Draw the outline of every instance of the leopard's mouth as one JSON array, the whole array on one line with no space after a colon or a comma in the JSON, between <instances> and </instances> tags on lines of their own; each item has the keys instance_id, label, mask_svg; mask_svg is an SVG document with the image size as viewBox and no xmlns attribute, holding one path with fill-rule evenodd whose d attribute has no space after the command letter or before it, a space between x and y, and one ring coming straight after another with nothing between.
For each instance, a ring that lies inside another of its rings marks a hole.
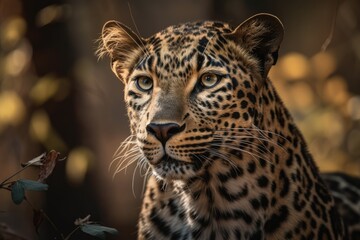
<instances>
[{"instance_id":1,"label":"leopard's mouth","mask_svg":"<svg viewBox=\"0 0 360 240\"><path fill-rule=\"evenodd\" d=\"M186 161L179 159L178 159L171 157L166 153L165 153L163 157L160 159L156 165L159 164L165 164L163 163L169 164L173 164L174 166L187 165L195 165L198 167L200 167L200 164L203 162L195 155L190 155L190 158L193 160L190 162Z\"/></svg>"},{"instance_id":2,"label":"leopard's mouth","mask_svg":"<svg viewBox=\"0 0 360 240\"><path fill-rule=\"evenodd\" d=\"M166 152L163 157L162 157L158 163L160 163L164 161L171 163L177 163L183 161L181 160L170 157Z\"/></svg>"},{"instance_id":3,"label":"leopard's mouth","mask_svg":"<svg viewBox=\"0 0 360 240\"><path fill-rule=\"evenodd\" d=\"M171 164L178 165L182 162L184 162L183 160L174 158L169 156L166 152L162 157L155 161L149 161L150 165L151 165L156 168L157 167L161 166L165 164Z\"/></svg>"},{"instance_id":4,"label":"leopard's mouth","mask_svg":"<svg viewBox=\"0 0 360 240\"><path fill-rule=\"evenodd\" d=\"M159 177L165 179L183 179L194 175L197 171L201 169L203 165L203 161L201 161L200 158L195 157L197 156L192 156L192 161L190 162L184 161L180 159L176 159L171 157L167 154L164 154L164 155L157 163L153 165L153 172Z\"/></svg>"}]
</instances>

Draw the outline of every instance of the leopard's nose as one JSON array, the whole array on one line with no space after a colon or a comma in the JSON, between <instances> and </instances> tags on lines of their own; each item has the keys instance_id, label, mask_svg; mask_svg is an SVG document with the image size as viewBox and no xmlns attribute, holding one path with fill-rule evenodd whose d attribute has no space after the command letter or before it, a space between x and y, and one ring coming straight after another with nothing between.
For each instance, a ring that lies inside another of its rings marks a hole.
<instances>
[{"instance_id":1,"label":"leopard's nose","mask_svg":"<svg viewBox=\"0 0 360 240\"><path fill-rule=\"evenodd\" d=\"M181 126L176 123L160 123L162 124L156 123L151 123L147 125L146 129L148 133L156 137L163 145L173 136L181 132L185 129L185 124L184 124Z\"/></svg>"}]
</instances>

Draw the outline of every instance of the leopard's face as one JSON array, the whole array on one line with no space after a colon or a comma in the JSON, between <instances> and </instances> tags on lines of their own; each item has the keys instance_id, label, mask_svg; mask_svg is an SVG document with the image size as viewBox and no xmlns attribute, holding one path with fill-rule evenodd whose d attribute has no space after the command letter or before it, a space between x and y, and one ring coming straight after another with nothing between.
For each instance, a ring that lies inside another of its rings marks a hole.
<instances>
[{"instance_id":1,"label":"leopard's face","mask_svg":"<svg viewBox=\"0 0 360 240\"><path fill-rule=\"evenodd\" d=\"M231 150L237 152L241 138L254 123L261 107L258 97L258 93L261 89L263 78L261 71L267 71L246 46L240 46L233 39L238 30L233 30L226 24L215 22L203 22L191 23L170 27L145 40L138 37L124 26L117 23L111 22L109 27L104 29L113 34L117 31L121 31L121 37L131 36L123 50L128 53L119 53L116 44L124 40L119 37L108 44L104 41L105 47L112 57L112 69L125 84L125 101L127 105L132 134L136 137L136 142L145 160L151 167L155 175L163 179L187 179L195 176L198 172L212 164L220 158L231 163Z\"/></svg>"}]
</instances>

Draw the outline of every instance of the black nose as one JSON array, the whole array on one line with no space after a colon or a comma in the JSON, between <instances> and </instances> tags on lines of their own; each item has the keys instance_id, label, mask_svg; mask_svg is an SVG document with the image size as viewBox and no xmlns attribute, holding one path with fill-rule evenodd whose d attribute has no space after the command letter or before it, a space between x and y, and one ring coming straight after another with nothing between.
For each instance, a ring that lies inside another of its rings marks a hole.
<instances>
[{"instance_id":1,"label":"black nose","mask_svg":"<svg viewBox=\"0 0 360 240\"><path fill-rule=\"evenodd\" d=\"M167 123L163 124L151 123L147 125L146 129L148 133L153 135L164 145L168 139L172 137L174 135L181 132L185 129L185 124L181 126L175 123Z\"/></svg>"}]
</instances>

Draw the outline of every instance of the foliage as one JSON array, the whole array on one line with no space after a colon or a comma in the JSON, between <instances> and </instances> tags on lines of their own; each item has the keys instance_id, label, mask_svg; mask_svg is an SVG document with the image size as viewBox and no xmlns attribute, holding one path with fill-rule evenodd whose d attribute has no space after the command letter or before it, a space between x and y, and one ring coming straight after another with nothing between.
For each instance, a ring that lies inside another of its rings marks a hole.
<instances>
[{"instance_id":1,"label":"foliage","mask_svg":"<svg viewBox=\"0 0 360 240\"><path fill-rule=\"evenodd\" d=\"M25 201L33 208L33 224L37 233L39 227L45 218L50 223L56 232L58 232L58 228L56 226L43 210L35 209L26 196L26 191L44 191L48 190L48 185L43 182L50 176L58 161L65 160L59 158L60 153L59 153L54 150L52 150L47 153L44 153L22 165L22 168L4 180L0 184L0 188L11 192L12 202L18 205ZM74 233L79 229L83 232L96 238L105 239L107 234L115 235L119 232L116 229L100 225L94 222L90 221L90 214L88 216L82 219L80 218L76 220L74 224L76 227L72 232L65 236L64 234L60 233L59 236L61 240L70 240ZM23 179L11 180L14 178L30 166L37 166L39 169L38 180ZM11 236L11 239L19 240L23 240L25 239L13 232L4 225L0 225L0 238L3 239L3 236Z\"/></svg>"}]
</instances>

